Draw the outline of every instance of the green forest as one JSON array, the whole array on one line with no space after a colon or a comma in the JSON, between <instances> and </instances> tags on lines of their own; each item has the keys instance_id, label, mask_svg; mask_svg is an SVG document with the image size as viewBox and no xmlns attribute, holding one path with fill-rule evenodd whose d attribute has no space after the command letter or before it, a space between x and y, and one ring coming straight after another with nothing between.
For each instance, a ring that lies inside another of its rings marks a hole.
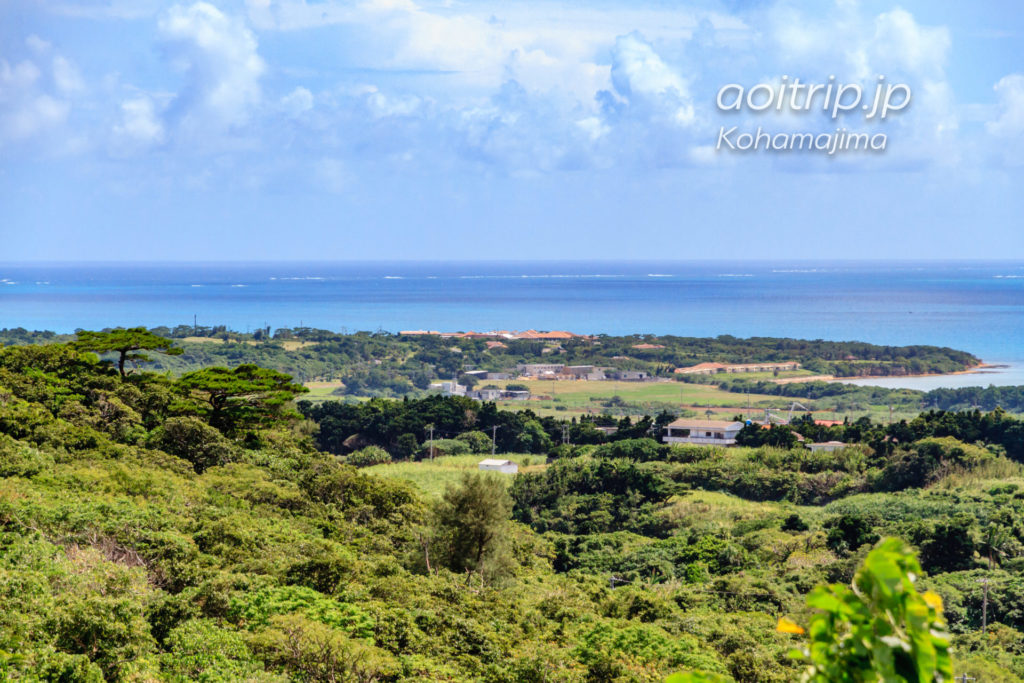
<instances>
[{"instance_id":1,"label":"green forest","mask_svg":"<svg viewBox=\"0 0 1024 683\"><path fill-rule=\"evenodd\" d=\"M458 397L378 398L356 403L302 401L306 389L282 368L249 362L196 364L160 373L188 356L187 344L137 327L0 347L0 665L0 679L34 681L664 681L950 681L953 674L988 681L1024 681L1024 422L1004 410L932 411L887 425L862 419L825 427L802 415L789 426L744 430L736 449L665 445L658 436L670 414L620 419L615 430L597 430L589 420L559 420ZM438 496L386 474L396 461L431 463L489 453L529 453L535 464L514 475L468 473ZM811 452L796 437L845 442L839 450ZM385 336L380 349L414 343Z\"/></svg>"},{"instance_id":2,"label":"green forest","mask_svg":"<svg viewBox=\"0 0 1024 683\"><path fill-rule=\"evenodd\" d=\"M775 338L739 338L726 335L713 338L644 335L579 337L557 342L538 340L503 340L503 347L488 348L486 339L441 337L429 335L404 336L383 332L340 333L309 328L265 330L241 334L223 326L207 327L184 325L173 328L157 327L150 330L158 336L175 339L181 355L156 358L150 369L178 374L213 365L233 366L250 363L288 373L302 382L315 379L342 380L351 394L399 396L426 388L432 378L450 378L469 368L496 371L514 369L517 363L557 363L613 367L624 370L642 370L656 376L672 376L673 369L703 362L740 363L796 361L812 373L851 377L957 372L976 366L981 361L967 352L935 346L884 346L865 343ZM19 329L0 329L0 345L70 341L74 336ZM693 377L690 381L708 381L702 377Z\"/></svg>"}]
</instances>

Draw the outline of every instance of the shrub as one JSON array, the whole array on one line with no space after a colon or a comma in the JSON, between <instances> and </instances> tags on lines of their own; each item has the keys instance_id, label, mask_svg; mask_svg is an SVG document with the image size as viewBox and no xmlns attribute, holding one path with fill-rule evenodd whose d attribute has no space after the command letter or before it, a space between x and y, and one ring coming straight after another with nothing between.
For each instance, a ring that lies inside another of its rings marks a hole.
<instances>
[{"instance_id":1,"label":"shrub","mask_svg":"<svg viewBox=\"0 0 1024 683\"><path fill-rule=\"evenodd\" d=\"M471 453L490 453L492 446L492 441L491 437L481 431L469 431L458 435L455 440L464 441L468 445Z\"/></svg>"},{"instance_id":2,"label":"shrub","mask_svg":"<svg viewBox=\"0 0 1024 683\"><path fill-rule=\"evenodd\" d=\"M13 476L30 477L55 465L52 457L27 444L21 443L4 434L0 434L0 477L8 477Z\"/></svg>"},{"instance_id":3,"label":"shrub","mask_svg":"<svg viewBox=\"0 0 1024 683\"><path fill-rule=\"evenodd\" d=\"M784 531L802 532L808 530L808 526L801 517L797 513L793 513L786 518L783 522L781 528Z\"/></svg>"},{"instance_id":4,"label":"shrub","mask_svg":"<svg viewBox=\"0 0 1024 683\"><path fill-rule=\"evenodd\" d=\"M200 680L206 683L218 683L236 680L248 680L263 669L261 663L255 662L241 634L217 626L214 622L203 619L188 620L171 631L167 639L167 653L160 656L164 671L185 680Z\"/></svg>"},{"instance_id":5,"label":"shrub","mask_svg":"<svg viewBox=\"0 0 1024 683\"><path fill-rule=\"evenodd\" d=\"M596 458L624 458L643 462L655 460L664 460L669 448L661 445L653 439L647 438L636 438L634 439L625 439L600 445L593 451L592 456Z\"/></svg>"},{"instance_id":6,"label":"shrub","mask_svg":"<svg viewBox=\"0 0 1024 683\"><path fill-rule=\"evenodd\" d=\"M419 460L431 458L431 446L433 449L433 457L462 455L470 454L470 446L466 441L454 439L436 439L431 442L427 442L421 445L417 455Z\"/></svg>"},{"instance_id":7,"label":"shrub","mask_svg":"<svg viewBox=\"0 0 1024 683\"><path fill-rule=\"evenodd\" d=\"M350 454L345 459L346 463L358 467L366 467L379 464L390 463L392 460L391 456L387 451L380 447L371 445Z\"/></svg>"},{"instance_id":8,"label":"shrub","mask_svg":"<svg viewBox=\"0 0 1024 683\"><path fill-rule=\"evenodd\" d=\"M238 449L216 429L198 418L189 416L167 419L164 424L153 431L147 443L151 446L191 462L196 472L201 473L210 467L221 465L231 461L237 457Z\"/></svg>"}]
</instances>

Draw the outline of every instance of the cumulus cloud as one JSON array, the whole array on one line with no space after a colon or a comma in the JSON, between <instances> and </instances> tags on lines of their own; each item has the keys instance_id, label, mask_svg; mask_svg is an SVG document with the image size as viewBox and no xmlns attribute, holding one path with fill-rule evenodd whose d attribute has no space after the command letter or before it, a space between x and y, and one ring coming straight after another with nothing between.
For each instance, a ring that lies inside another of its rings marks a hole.
<instances>
[{"instance_id":1,"label":"cumulus cloud","mask_svg":"<svg viewBox=\"0 0 1024 683\"><path fill-rule=\"evenodd\" d=\"M53 75L54 83L58 91L64 94L73 94L81 92L85 89L85 84L76 65L61 55L56 55L53 60Z\"/></svg>"},{"instance_id":2,"label":"cumulus cloud","mask_svg":"<svg viewBox=\"0 0 1024 683\"><path fill-rule=\"evenodd\" d=\"M159 20L159 30L173 56L174 62L186 75L186 83L174 104L174 109L186 118L197 117L206 122L229 124L243 124L261 99L260 79L266 68L258 52L256 38L242 21L228 16L209 3L198 2L188 7L174 6Z\"/></svg>"},{"instance_id":3,"label":"cumulus cloud","mask_svg":"<svg viewBox=\"0 0 1024 683\"><path fill-rule=\"evenodd\" d=\"M282 97L280 103L285 112L292 116L297 116L313 108L314 102L314 98L311 92L306 88L299 86L286 96Z\"/></svg>"},{"instance_id":4,"label":"cumulus cloud","mask_svg":"<svg viewBox=\"0 0 1024 683\"><path fill-rule=\"evenodd\" d=\"M997 116L986 123L986 130L994 139L996 146L996 158L1001 158L1004 163L1010 166L1024 166L1024 75L1015 73L1005 76L998 81L994 87L998 102L996 109Z\"/></svg>"},{"instance_id":5,"label":"cumulus cloud","mask_svg":"<svg viewBox=\"0 0 1024 683\"><path fill-rule=\"evenodd\" d=\"M67 119L70 109L70 103L46 91L42 82L42 72L36 64L28 59L11 66L6 60L0 60L0 142L15 142L25 140L61 124Z\"/></svg>"},{"instance_id":6,"label":"cumulus cloud","mask_svg":"<svg viewBox=\"0 0 1024 683\"><path fill-rule=\"evenodd\" d=\"M871 46L875 64L887 69L897 68L907 72L935 79L942 78L951 42L949 30L945 26L929 27L920 25L908 11L899 8L878 15L875 20L875 30Z\"/></svg>"},{"instance_id":7,"label":"cumulus cloud","mask_svg":"<svg viewBox=\"0 0 1024 683\"><path fill-rule=\"evenodd\" d=\"M1024 74L1012 74L1004 77L994 86L998 99L998 118L987 123L987 131L993 135L1001 137L1015 137L1020 138L1024 133Z\"/></svg>"},{"instance_id":8,"label":"cumulus cloud","mask_svg":"<svg viewBox=\"0 0 1024 683\"><path fill-rule=\"evenodd\" d=\"M804 82L819 83L832 74L839 83L860 83L866 98L872 98L879 76L884 76L887 83L905 83L912 89L913 97L911 106L884 121L865 121L858 112L836 121L819 116L813 123L806 116L785 111L777 118L791 129L812 127L823 132L835 125L852 126L858 131L887 132L891 143L886 153L873 158L849 157L842 161L845 168L852 166L954 164L960 159L955 137L959 129L960 110L945 70L952 44L948 27L923 25L909 12L898 7L875 15L866 12L858 2L839 1L823 15L809 16L786 5L771 9L771 34L777 60L766 54L778 73L800 78Z\"/></svg>"},{"instance_id":9,"label":"cumulus cloud","mask_svg":"<svg viewBox=\"0 0 1024 683\"><path fill-rule=\"evenodd\" d=\"M164 139L164 127L157 114L153 102L148 97L143 96L126 100L121 105L121 120L114 128L115 135L128 145L142 147L146 147L161 143Z\"/></svg>"},{"instance_id":10,"label":"cumulus cloud","mask_svg":"<svg viewBox=\"0 0 1024 683\"><path fill-rule=\"evenodd\" d=\"M630 102L642 102L668 111L671 120L684 126L694 120L694 109L685 80L667 65L650 44L638 33L634 32L617 38L612 53L611 79L617 93Z\"/></svg>"}]
</instances>

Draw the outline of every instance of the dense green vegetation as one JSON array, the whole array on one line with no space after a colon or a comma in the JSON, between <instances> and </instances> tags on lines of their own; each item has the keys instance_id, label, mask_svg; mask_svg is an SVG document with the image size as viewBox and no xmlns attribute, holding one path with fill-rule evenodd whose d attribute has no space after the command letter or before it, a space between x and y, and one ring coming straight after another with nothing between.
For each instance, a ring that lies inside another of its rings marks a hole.
<instances>
[{"instance_id":1,"label":"dense green vegetation","mask_svg":"<svg viewBox=\"0 0 1024 683\"><path fill-rule=\"evenodd\" d=\"M1024 423L1002 412L931 412L887 426L864 420L825 428L810 421L745 434L753 445L726 450L663 445L653 438L671 414L620 420L608 435L589 421L563 422L459 398L294 405L303 390L281 371L247 364L195 369L174 378L135 367L125 373L76 344L55 343L0 348L0 647L0 677L17 680L318 681L656 681L683 670L705 671L697 680L791 681L810 665L824 676L840 661L852 681L856 665L882 672L882 649L865 658L850 628L887 638L877 614L899 614L891 624L925 625L938 641L912 640L912 660L895 659L894 676L944 666L936 603L905 590L894 604L881 589L919 573L918 585L941 597L952 645L952 670L988 681L1024 681ZM498 452L532 453L537 463L509 481L465 471L439 496L379 473L440 455L429 448L430 433L452 453L486 452L492 435ZM842 439L851 445L830 453L756 442L764 432L788 446L794 429L810 439ZM873 546L884 536L902 538L920 557L920 572L899 545ZM808 637L776 627L781 618L808 626ZM853 582L864 603L833 585ZM786 654L807 647L803 662ZM559 445L564 429L575 445Z\"/></svg>"},{"instance_id":2,"label":"dense green vegetation","mask_svg":"<svg viewBox=\"0 0 1024 683\"><path fill-rule=\"evenodd\" d=\"M931 346L883 346L857 342L763 338L742 339L726 335L714 338L641 335L614 336L606 335L553 342L538 340L505 340L503 347L489 349L485 339L401 336L383 332L359 332L344 334L310 328L261 330L251 333L232 332L222 326L202 328L184 325L173 328L161 327L150 329L151 334L176 339L181 356L156 358L152 368L179 374L204 367L252 364L290 374L302 381L321 378L342 381L348 394L397 396L426 389L431 379L457 377L467 368L500 371L514 369L517 363L550 362L553 357L561 363L646 371L653 375L671 376L674 368L709 361L733 363L797 361L809 372L842 376L880 376L953 372L977 365L979 360L967 352ZM0 344L48 343L61 338L53 333L0 329ZM634 348L639 345L662 348Z\"/></svg>"}]
</instances>

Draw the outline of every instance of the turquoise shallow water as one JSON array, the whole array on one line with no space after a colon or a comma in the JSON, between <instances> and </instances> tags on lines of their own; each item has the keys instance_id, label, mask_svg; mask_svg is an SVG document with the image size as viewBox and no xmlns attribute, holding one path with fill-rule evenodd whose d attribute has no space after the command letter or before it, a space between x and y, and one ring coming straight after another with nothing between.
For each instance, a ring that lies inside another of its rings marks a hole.
<instances>
[{"instance_id":1,"label":"turquoise shallow water","mask_svg":"<svg viewBox=\"0 0 1024 683\"><path fill-rule=\"evenodd\" d=\"M423 328L444 330L559 329L592 333L668 333L691 336L779 336L866 341L885 344L934 344L967 350L990 362L1010 363L1012 371L955 378L973 378L974 384L1024 384L1024 298L1024 261L990 262L670 262L483 262L148 264L0 264L0 326L61 331L120 325L172 325L184 323L223 324L242 330L268 324L275 327L305 325L338 330L397 330Z\"/></svg>"}]
</instances>

